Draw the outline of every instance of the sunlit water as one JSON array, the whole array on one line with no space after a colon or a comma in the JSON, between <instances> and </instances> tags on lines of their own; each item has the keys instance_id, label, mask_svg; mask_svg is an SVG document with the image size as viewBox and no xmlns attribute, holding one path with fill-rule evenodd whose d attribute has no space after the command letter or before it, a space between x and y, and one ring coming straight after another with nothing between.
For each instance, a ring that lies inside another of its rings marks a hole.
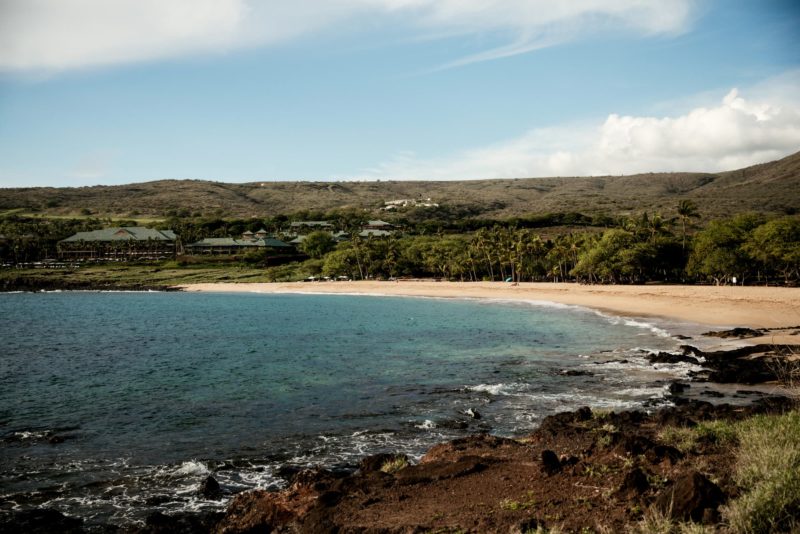
<instances>
[{"instance_id":1,"label":"sunlit water","mask_svg":"<svg viewBox=\"0 0 800 534\"><path fill-rule=\"evenodd\" d=\"M282 465L351 467L364 455L391 450L417 457L436 442L483 430L500 435L523 435L547 415L585 405L619 409L659 403L668 380L687 373L689 366L648 365L643 351L675 349L680 342L654 326L566 306L492 301L317 295L86 293L0 294L0 511L44 505L92 521L118 523L141 521L153 511L222 509L232 493L254 487L275 488L284 483L275 473ZM197 485L211 473L227 494L217 502L197 496ZM587 371L589 376L564 376L564 370ZM480 420L464 414L468 408L480 413ZM49 443L54 435L65 439L60 443Z\"/></svg>"}]
</instances>

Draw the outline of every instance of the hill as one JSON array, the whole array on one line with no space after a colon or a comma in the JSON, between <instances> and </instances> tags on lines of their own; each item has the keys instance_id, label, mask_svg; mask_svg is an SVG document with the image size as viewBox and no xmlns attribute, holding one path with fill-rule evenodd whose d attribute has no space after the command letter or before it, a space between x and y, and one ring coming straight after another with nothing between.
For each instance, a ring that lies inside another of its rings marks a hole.
<instances>
[{"instance_id":1,"label":"hill","mask_svg":"<svg viewBox=\"0 0 800 534\"><path fill-rule=\"evenodd\" d=\"M541 213L576 212L614 216L644 211L671 214L680 199L691 199L698 205L704 218L722 217L745 211L758 211L772 213L794 213L800 210L800 151L780 160L722 173L653 173L624 176L536 178L453 181L299 182L257 182L237 184L194 180L165 180L125 185L70 188L0 188L0 210L35 211L45 215L59 216L85 214L119 217L162 217L175 214L229 217L266 217L306 210L321 211L346 207L377 209L389 200L429 198L443 206L461 207L470 214L488 218L500 218Z\"/></svg>"}]
</instances>

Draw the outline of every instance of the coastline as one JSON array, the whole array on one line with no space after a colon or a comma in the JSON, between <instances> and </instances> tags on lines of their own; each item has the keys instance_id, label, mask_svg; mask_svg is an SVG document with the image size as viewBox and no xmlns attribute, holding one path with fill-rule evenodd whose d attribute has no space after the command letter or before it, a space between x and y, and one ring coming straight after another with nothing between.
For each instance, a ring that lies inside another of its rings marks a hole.
<instances>
[{"instance_id":1,"label":"coastline","mask_svg":"<svg viewBox=\"0 0 800 534\"><path fill-rule=\"evenodd\" d=\"M249 490L238 493L220 486L215 470L208 470L195 492L207 500L230 499L224 511L152 512L143 526L126 526L129 532L146 533L165 531L232 533L262 528L296 528L311 532L371 528L389 531L527 532L534 526L552 526L575 532L589 524L621 532L642 519L646 509L657 509L685 486L699 482L726 498L741 491L730 475L736 452L724 442L707 444L695 436L690 446L661 432L666 425L676 434L718 419L730 423L755 414L791 415L794 404L775 395L781 393L766 359L799 353L798 290L783 288L716 288L705 286L585 286L574 284L453 283L428 281L393 282L221 283L170 287L172 291L271 294L327 294L429 298L479 299L579 306L620 317L647 318L674 326L674 334L747 326L770 329L769 335L744 339L697 338L689 343L700 348L708 342L727 344L729 350L707 351L684 345L681 353L652 353L649 358L653 364L703 361L708 370L668 385L670 405L647 413L632 409L618 412L585 408L548 416L532 434L514 438L476 434L432 446L418 463L395 451L362 458L359 464L342 469L320 466L305 470L287 464L278 474L288 485L280 491ZM80 532L102 526L46 509L0 514L0 530L38 531L70 530ZM674 521L690 519L719 525L720 503L713 500L674 513ZM755 399L746 404L709 402L714 396L693 383L730 384L732 397L748 394ZM783 352L774 344L791 344ZM768 383L774 392L758 389Z\"/></svg>"},{"instance_id":2,"label":"coastline","mask_svg":"<svg viewBox=\"0 0 800 534\"><path fill-rule=\"evenodd\" d=\"M290 293L347 294L360 295L484 299L549 302L584 307L624 317L648 317L682 321L706 326L710 329L745 327L771 330L762 336L740 340L747 343L797 344L800 340L800 336L794 334L800 324L800 288L749 286L615 285L585 285L570 283L521 283L517 285L500 282L448 282L400 280L396 282L361 281L349 282L241 283L207 283L180 285L174 288L189 292L243 292L273 294Z\"/></svg>"}]
</instances>

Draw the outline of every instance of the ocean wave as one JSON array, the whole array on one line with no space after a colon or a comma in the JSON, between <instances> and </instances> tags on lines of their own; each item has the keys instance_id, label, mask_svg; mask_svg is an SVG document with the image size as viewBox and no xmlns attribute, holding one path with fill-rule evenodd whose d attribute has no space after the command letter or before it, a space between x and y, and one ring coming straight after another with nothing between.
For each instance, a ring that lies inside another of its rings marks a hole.
<instances>
[{"instance_id":1,"label":"ocean wave","mask_svg":"<svg viewBox=\"0 0 800 534\"><path fill-rule=\"evenodd\" d=\"M595 314L605 319L613 325L622 325L646 330L655 335L662 338L670 338L674 337L672 333L654 323L642 320L642 319L611 315L597 310L593 310Z\"/></svg>"},{"instance_id":2,"label":"ocean wave","mask_svg":"<svg viewBox=\"0 0 800 534\"><path fill-rule=\"evenodd\" d=\"M208 466L202 462L195 460L191 460L182 463L181 465L170 473L173 476L181 477L190 476L198 476L211 474Z\"/></svg>"},{"instance_id":3,"label":"ocean wave","mask_svg":"<svg viewBox=\"0 0 800 534\"><path fill-rule=\"evenodd\" d=\"M435 422L431 420L427 419L421 423L417 424L414 425L415 428L426 430L430 430L436 428L437 426Z\"/></svg>"}]
</instances>

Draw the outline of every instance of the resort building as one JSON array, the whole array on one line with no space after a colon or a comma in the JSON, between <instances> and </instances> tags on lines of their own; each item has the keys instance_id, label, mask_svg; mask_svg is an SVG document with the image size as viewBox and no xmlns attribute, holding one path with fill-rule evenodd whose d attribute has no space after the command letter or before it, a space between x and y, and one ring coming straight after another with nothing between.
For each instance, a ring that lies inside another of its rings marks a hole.
<instances>
[{"instance_id":1,"label":"resort building","mask_svg":"<svg viewBox=\"0 0 800 534\"><path fill-rule=\"evenodd\" d=\"M222 238L206 238L185 246L185 252L189 255L233 255L240 254L255 250L260 250L266 253L293 253L293 246L284 242L269 236L266 230L262 229L254 233L249 231L244 232L239 240L230 237Z\"/></svg>"},{"instance_id":2,"label":"resort building","mask_svg":"<svg viewBox=\"0 0 800 534\"><path fill-rule=\"evenodd\" d=\"M72 260L117 261L157 260L174 258L176 254L176 235L170 230L159 230L143 227L115 227L86 232L79 232L61 241L57 245L59 259Z\"/></svg>"},{"instance_id":3,"label":"resort building","mask_svg":"<svg viewBox=\"0 0 800 534\"><path fill-rule=\"evenodd\" d=\"M398 228L396 225L380 220L371 220L362 226L361 231L358 235L365 238L372 237L387 237L395 233Z\"/></svg>"}]
</instances>

